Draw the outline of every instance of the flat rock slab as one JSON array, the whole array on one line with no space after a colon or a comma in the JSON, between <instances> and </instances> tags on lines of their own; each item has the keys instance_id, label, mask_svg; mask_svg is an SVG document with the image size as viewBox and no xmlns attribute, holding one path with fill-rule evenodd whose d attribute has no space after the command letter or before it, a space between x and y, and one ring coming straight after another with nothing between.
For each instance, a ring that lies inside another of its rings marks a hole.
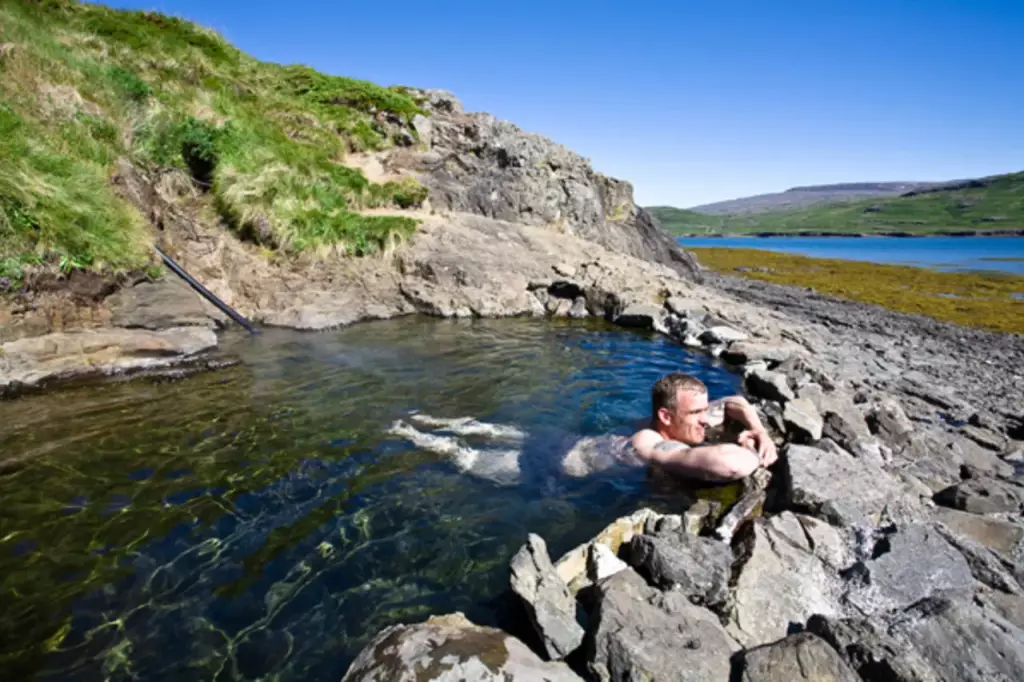
<instances>
[{"instance_id":1,"label":"flat rock slab","mask_svg":"<svg viewBox=\"0 0 1024 682\"><path fill-rule=\"evenodd\" d=\"M562 662L544 662L524 644L501 630L475 625L459 613L442 616L435 616L420 624L391 626L381 631L357 656L343 678L343 682L497 682L548 680L555 682L582 682L580 678Z\"/></svg>"},{"instance_id":2,"label":"flat rock slab","mask_svg":"<svg viewBox=\"0 0 1024 682\"><path fill-rule=\"evenodd\" d=\"M933 510L933 517L946 525L957 534L965 536L995 551L1002 556L1009 558L1015 557L1021 548L1021 544L1024 539L1024 528L1021 524L947 508L939 507Z\"/></svg>"},{"instance_id":3,"label":"flat rock slab","mask_svg":"<svg viewBox=\"0 0 1024 682\"><path fill-rule=\"evenodd\" d=\"M975 579L992 588L1010 594L1021 594L1024 590L1013 572L1015 568L1023 576L1021 569L1012 563L1001 558L993 551L969 538L958 534L943 523L934 523L934 528L947 542L961 553L967 562Z\"/></svg>"},{"instance_id":4,"label":"flat rock slab","mask_svg":"<svg viewBox=\"0 0 1024 682\"><path fill-rule=\"evenodd\" d=\"M907 497L898 481L879 467L866 460L856 458L840 449L830 450L798 445L788 445L783 452L789 471L787 497L790 506L820 516L827 514L826 505L852 510L873 524L877 524L884 510L914 512L914 501Z\"/></svg>"},{"instance_id":5,"label":"flat rock slab","mask_svg":"<svg viewBox=\"0 0 1024 682\"><path fill-rule=\"evenodd\" d=\"M1024 488L1013 484L985 478L967 480L942 490L935 494L933 498L936 503L948 507L976 514L1003 513L1020 514L1024 508Z\"/></svg>"},{"instance_id":6,"label":"flat rock slab","mask_svg":"<svg viewBox=\"0 0 1024 682\"><path fill-rule=\"evenodd\" d=\"M511 574L510 581L511 589L521 598L533 626L542 642L549 659L556 660L566 657L581 644L584 631L575 618L576 606L575 601L566 584L557 574L548 555L546 545L542 538L530 532L527 541L512 559L510 565Z\"/></svg>"},{"instance_id":7,"label":"flat rock slab","mask_svg":"<svg viewBox=\"0 0 1024 682\"><path fill-rule=\"evenodd\" d=\"M202 326L212 328L216 325L207 312L203 299L186 284L176 277L167 276L152 282L146 281L121 289L109 297L106 302L111 311L111 324L116 327L143 328L155 330L184 326Z\"/></svg>"},{"instance_id":8,"label":"flat rock slab","mask_svg":"<svg viewBox=\"0 0 1024 682\"><path fill-rule=\"evenodd\" d=\"M866 680L891 680L897 682L985 682L1018 680L1024 667L1024 632L997 611L975 601L931 598L881 618L841 620L813 617L806 627L831 643Z\"/></svg>"},{"instance_id":9,"label":"flat rock slab","mask_svg":"<svg viewBox=\"0 0 1024 682\"><path fill-rule=\"evenodd\" d=\"M973 576L969 565L963 555L946 541L938 531L925 525L914 524L877 540L871 559L858 563L853 571L852 585L845 599L865 615L901 609L935 594L956 592L967 598L973 591Z\"/></svg>"},{"instance_id":10,"label":"flat rock slab","mask_svg":"<svg viewBox=\"0 0 1024 682\"><path fill-rule=\"evenodd\" d=\"M792 623L803 623L813 614L838 615L841 611L839 600L842 587L836 576L826 569L825 565L802 545L795 543L773 526L773 520L758 519L754 521L752 542L747 560L740 569L735 584L732 609L728 619L727 630L743 647L752 647L776 641L786 636ZM796 532L802 534L798 526Z\"/></svg>"},{"instance_id":11,"label":"flat rock slab","mask_svg":"<svg viewBox=\"0 0 1024 682\"><path fill-rule=\"evenodd\" d=\"M790 357L793 353L799 351L799 347L747 341L737 341L729 345L722 355L723 359L730 363L741 364L746 364L754 362L781 363Z\"/></svg>"},{"instance_id":12,"label":"flat rock slab","mask_svg":"<svg viewBox=\"0 0 1024 682\"><path fill-rule=\"evenodd\" d=\"M714 344L726 344L745 341L748 337L746 333L724 325L714 325L705 330L699 337L702 342L709 345Z\"/></svg>"},{"instance_id":13,"label":"flat rock slab","mask_svg":"<svg viewBox=\"0 0 1024 682\"><path fill-rule=\"evenodd\" d=\"M662 592L650 586L634 570L620 572L599 584L599 600L588 634L586 647L588 667L593 678L604 681L648 680L690 682L720 682L729 679L731 655L735 647L713 613L691 603L680 591Z\"/></svg>"},{"instance_id":14,"label":"flat rock slab","mask_svg":"<svg viewBox=\"0 0 1024 682\"><path fill-rule=\"evenodd\" d=\"M31 387L46 381L92 374L103 375L132 370L166 367L218 345L214 330L194 326L172 328L158 331L114 328L55 333L13 341L0 345L0 394L6 388L20 386Z\"/></svg>"},{"instance_id":15,"label":"flat rock slab","mask_svg":"<svg viewBox=\"0 0 1024 682\"><path fill-rule=\"evenodd\" d=\"M740 678L741 682L860 682L861 678L828 643L812 633L799 633L785 638L777 642L752 649L738 654L742 671Z\"/></svg>"},{"instance_id":16,"label":"flat rock slab","mask_svg":"<svg viewBox=\"0 0 1024 682\"><path fill-rule=\"evenodd\" d=\"M712 606L723 604L728 594L728 585L733 557L729 546L722 542L708 538L692 535L681 529L652 535L641 535L632 539L629 549L629 560L632 566L659 588L679 590L693 602Z\"/></svg>"}]
</instances>

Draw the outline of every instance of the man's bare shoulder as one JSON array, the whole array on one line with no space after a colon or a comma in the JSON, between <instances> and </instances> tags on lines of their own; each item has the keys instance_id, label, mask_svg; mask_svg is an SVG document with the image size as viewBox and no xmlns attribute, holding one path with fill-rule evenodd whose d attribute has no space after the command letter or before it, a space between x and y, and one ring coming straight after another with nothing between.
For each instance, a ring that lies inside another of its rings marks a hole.
<instances>
[{"instance_id":1,"label":"man's bare shoulder","mask_svg":"<svg viewBox=\"0 0 1024 682\"><path fill-rule=\"evenodd\" d=\"M669 452L687 449L691 446L681 442L664 438L661 434L651 428L645 428L634 434L630 441L635 452L643 459L648 460L657 459L659 455Z\"/></svg>"}]
</instances>

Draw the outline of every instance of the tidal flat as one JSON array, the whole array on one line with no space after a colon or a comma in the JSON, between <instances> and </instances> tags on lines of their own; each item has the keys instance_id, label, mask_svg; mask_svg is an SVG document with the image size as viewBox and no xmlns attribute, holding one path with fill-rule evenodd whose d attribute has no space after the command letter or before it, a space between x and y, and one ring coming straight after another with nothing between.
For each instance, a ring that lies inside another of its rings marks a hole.
<instances>
[{"instance_id":1,"label":"tidal flat","mask_svg":"<svg viewBox=\"0 0 1024 682\"><path fill-rule=\"evenodd\" d=\"M1024 290L1024 277L998 272L941 272L926 268L811 257L752 249L722 248L690 248L702 265L723 274L736 275L778 284L808 287L819 293L881 306L896 312L925 315L938 320L990 331L1024 334L1024 302L1020 298Z\"/></svg>"}]
</instances>

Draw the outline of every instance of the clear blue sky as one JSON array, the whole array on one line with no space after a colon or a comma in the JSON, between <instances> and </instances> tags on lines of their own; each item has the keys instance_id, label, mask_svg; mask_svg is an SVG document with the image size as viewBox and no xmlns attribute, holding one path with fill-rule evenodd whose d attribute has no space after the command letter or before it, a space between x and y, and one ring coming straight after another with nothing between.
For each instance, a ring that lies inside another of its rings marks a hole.
<instances>
[{"instance_id":1,"label":"clear blue sky","mask_svg":"<svg viewBox=\"0 0 1024 682\"><path fill-rule=\"evenodd\" d=\"M561 142L590 159L599 171L634 182L638 203L687 206L808 184L870 180L943 180L1024 169L1024 0L798 0L700 1L450 0L320 1L135 0L107 4L167 12L213 27L242 49L266 61L307 64L325 72L375 81L452 90L470 110L486 111Z\"/></svg>"}]
</instances>

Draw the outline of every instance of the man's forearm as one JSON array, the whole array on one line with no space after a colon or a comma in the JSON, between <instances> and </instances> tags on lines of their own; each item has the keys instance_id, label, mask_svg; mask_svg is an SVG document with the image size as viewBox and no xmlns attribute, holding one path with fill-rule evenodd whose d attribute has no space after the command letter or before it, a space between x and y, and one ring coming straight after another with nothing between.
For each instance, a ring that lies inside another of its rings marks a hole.
<instances>
[{"instance_id":1,"label":"man's forearm","mask_svg":"<svg viewBox=\"0 0 1024 682\"><path fill-rule=\"evenodd\" d=\"M650 459L667 470L689 477L707 480L733 480L745 477L758 468L759 462L757 455L751 450L732 444L725 444L691 447L672 441L663 441L652 450Z\"/></svg>"},{"instance_id":2,"label":"man's forearm","mask_svg":"<svg viewBox=\"0 0 1024 682\"><path fill-rule=\"evenodd\" d=\"M727 419L735 420L742 424L746 429L753 431L766 431L760 420L755 409L746 399L741 396L734 396L725 399L725 415Z\"/></svg>"}]
</instances>

